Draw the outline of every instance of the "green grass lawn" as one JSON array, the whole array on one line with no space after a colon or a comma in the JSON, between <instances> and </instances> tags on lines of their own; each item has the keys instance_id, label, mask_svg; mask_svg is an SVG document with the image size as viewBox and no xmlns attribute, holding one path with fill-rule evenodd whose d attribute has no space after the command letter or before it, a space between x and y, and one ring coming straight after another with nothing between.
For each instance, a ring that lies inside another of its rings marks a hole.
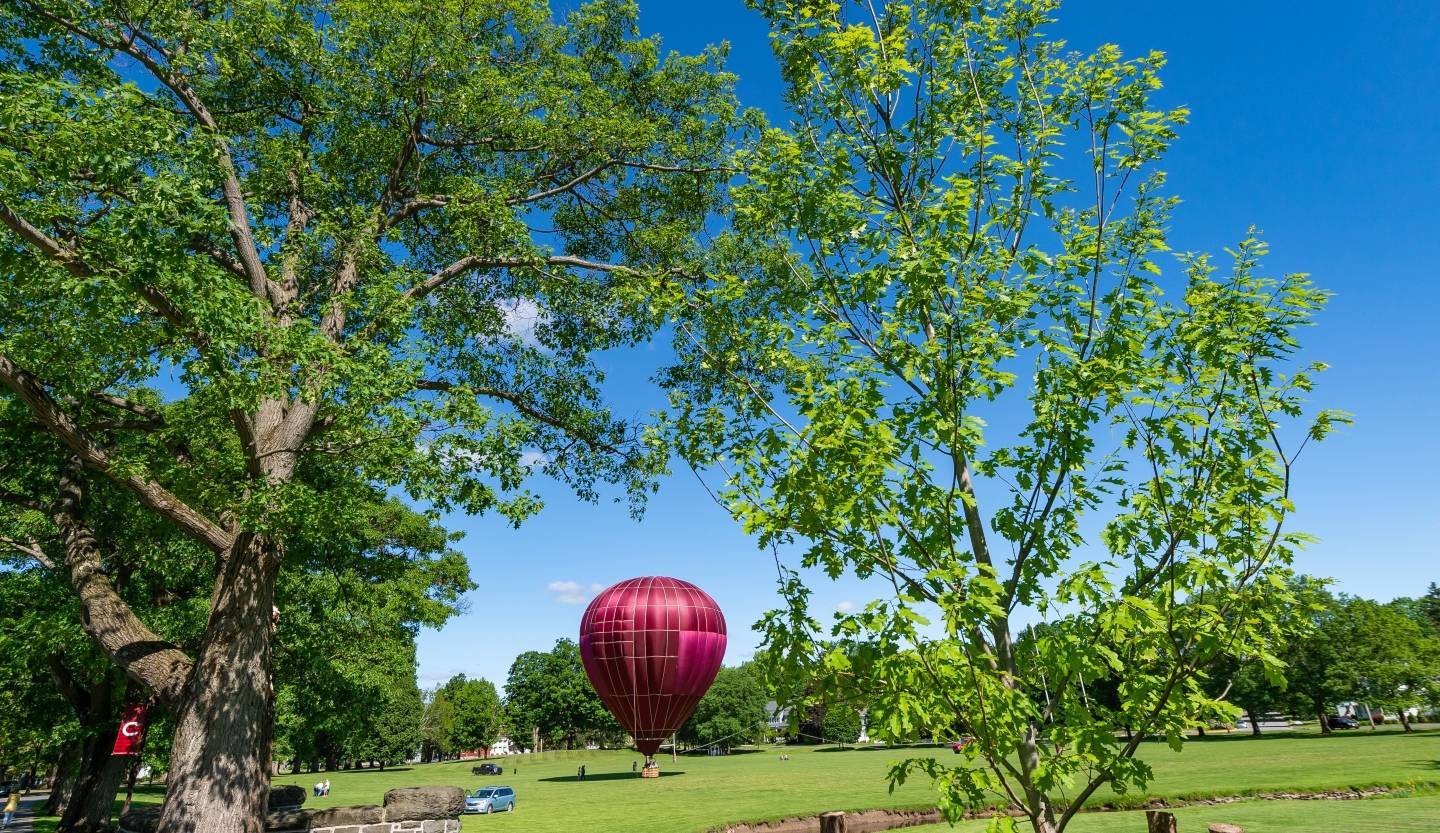
<instances>
[{"instance_id":1,"label":"green grass lawn","mask_svg":"<svg viewBox=\"0 0 1440 833\"><path fill-rule=\"evenodd\" d=\"M485 784L509 785L517 789L517 812L467 821L466 829L524 830L528 833L619 833L640 827L670 833L700 831L728 822L810 814L827 810L926 806L934 800L929 784L914 781L890 794L884 776L890 762L905 754L953 757L946 748L835 751L831 748L793 747L790 761L779 761L778 750L709 757L662 758L660 779L641 779L629 771L638 754L622 751L559 752L499 760L506 773L498 777L471 776L473 761L278 777L274 783L309 786L327 777L333 782L330 797L307 797L306 808L381 802L384 791L400 786L451 785L470 789ZM1185 798L1287 790L1311 791L1377 785L1440 784L1440 730L1404 735L1396 731L1361 731L1325 737L1304 733L1278 733L1257 738L1237 734L1194 741L1177 754L1158 741L1141 748L1157 774L1146 795ZM1371 830L1360 822L1373 817L1387 830L1440 829L1440 798L1424 796L1356 802L1257 802L1181 810L1182 819L1235 820L1251 829L1287 830ZM1144 822L1121 812L1088 815L1073 828L1078 833L1105 833L1112 829L1143 829ZM136 801L159 801L159 790L142 790ZM1102 791L1093 802L1113 802L1117 797ZM576 781L576 768L587 766L587 781ZM1354 827L1334 826L1335 819L1354 819ZM1122 801L1139 803L1145 796L1131 794Z\"/></svg>"}]
</instances>

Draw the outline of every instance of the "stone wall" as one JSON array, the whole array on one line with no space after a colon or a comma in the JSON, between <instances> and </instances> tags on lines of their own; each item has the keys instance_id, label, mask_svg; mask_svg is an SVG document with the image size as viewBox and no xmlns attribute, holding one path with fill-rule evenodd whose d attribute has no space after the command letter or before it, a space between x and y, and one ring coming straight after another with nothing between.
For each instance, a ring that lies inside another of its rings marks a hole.
<instances>
[{"instance_id":1,"label":"stone wall","mask_svg":"<svg viewBox=\"0 0 1440 833\"><path fill-rule=\"evenodd\" d=\"M383 806L365 805L312 810L297 809L272 811L267 816L266 833L458 833L464 805L464 793L459 787L422 787L390 790L385 794ZM119 833L153 833L159 816L159 807L131 810L119 820ZM295 795L292 791L286 791L285 804ZM304 794L302 789L299 798L303 802Z\"/></svg>"}]
</instances>

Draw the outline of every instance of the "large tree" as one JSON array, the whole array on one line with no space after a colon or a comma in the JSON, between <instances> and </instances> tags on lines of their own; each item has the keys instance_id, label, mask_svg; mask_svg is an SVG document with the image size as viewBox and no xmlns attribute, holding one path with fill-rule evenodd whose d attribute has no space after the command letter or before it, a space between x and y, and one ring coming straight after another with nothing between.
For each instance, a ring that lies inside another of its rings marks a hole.
<instances>
[{"instance_id":1,"label":"large tree","mask_svg":"<svg viewBox=\"0 0 1440 833\"><path fill-rule=\"evenodd\" d=\"M571 640L561 638L549 652L527 651L516 657L509 670L506 683L506 721L513 738L530 735L548 744L572 748L583 738L619 734L620 728L603 704L585 673L577 644Z\"/></svg>"},{"instance_id":2,"label":"large tree","mask_svg":"<svg viewBox=\"0 0 1440 833\"><path fill-rule=\"evenodd\" d=\"M292 541L287 568L281 573L276 600L283 614L276 633L277 757L333 769L343 761L374 759L379 762L405 760L419 750L420 704L415 679L415 637L420 627L441 628L461 607L461 594L473 588L464 556L450 548L446 531L394 500L376 495L372 511L342 534ZM377 720L395 725L411 706L411 728L379 738Z\"/></svg>"},{"instance_id":3,"label":"large tree","mask_svg":"<svg viewBox=\"0 0 1440 833\"><path fill-rule=\"evenodd\" d=\"M448 747L456 751L475 751L488 749L499 735L502 713L500 700L494 684L484 679L467 679L465 675L461 674L450 679L440 690L440 694L448 700L453 710L448 739Z\"/></svg>"},{"instance_id":4,"label":"large tree","mask_svg":"<svg viewBox=\"0 0 1440 833\"><path fill-rule=\"evenodd\" d=\"M637 37L633 4L612 0L583 5L558 24L540 0L398 0L394 2L19 0L0 9L0 271L7 284L0 320L0 389L73 457L45 508L66 538L65 562L92 635L115 663L169 706L176 727L161 830L260 831L265 803L273 708L270 619L277 577L294 530L351 517L320 476L297 477L302 468L339 469L444 508L499 511L517 522L539 507L522 483L536 469L566 480L587 498L602 481L622 484L637 500L659 462L628 423L612 418L600 403L591 351L633 342L653 325L646 288L686 272L690 248L726 177L718 156L735 110L718 54L662 57L658 41ZM79 509L89 478L106 478L213 554L214 580L205 635L193 653L167 642L115 594ZM127 455L115 435L140 431L177 452L167 458ZM169 379L164 412L132 395L138 384Z\"/></svg>"},{"instance_id":5,"label":"large tree","mask_svg":"<svg viewBox=\"0 0 1440 833\"><path fill-rule=\"evenodd\" d=\"M1159 101L1161 54L1127 58L1113 45L1080 55L1046 33L1056 2L804 2L753 0L769 23L793 118L788 129L771 129L742 163L732 233L718 242L707 279L676 287L670 296L680 313L671 417L681 452L695 468L724 479L716 493L761 544L815 572L869 580L884 593L836 619L832 634L876 646L858 658L836 651L815 659L823 628L810 613L805 575L783 573L784 608L764 619L765 650L789 659L796 679L827 681L815 697L868 701L872 735L946 734L963 722L977 738L960 758L917 757L897 764L890 777L929 776L949 819L968 807L1000 802L1040 833L1060 831L1099 787L1145 784L1151 771L1137 756L1142 738L1159 732L1176 744L1214 705L1201 686L1202 670L1223 654L1267 657L1276 616L1288 603L1287 566L1301 537L1287 529L1292 469L1306 438L1323 438L1337 414L1304 423L1303 406L1316 369L1299 361L1297 335L1327 298L1301 275L1268 276L1261 262L1266 246L1252 235L1225 262L1168 252L1167 233L1175 206L1157 164L1187 116ZM1022 673L1015 649L1017 623L1035 616L1051 625L1034 639L1039 673ZM1117 678L1114 714L1087 709L1081 679ZM1135 730L1131 738L1116 737L1112 720Z\"/></svg>"},{"instance_id":6,"label":"large tree","mask_svg":"<svg viewBox=\"0 0 1440 833\"><path fill-rule=\"evenodd\" d=\"M764 736L767 729L766 718L767 693L754 663L747 663L737 667L722 667L708 690L696 706L695 711L678 732L678 740L692 746L718 744L728 752L732 745L747 743Z\"/></svg>"}]
</instances>

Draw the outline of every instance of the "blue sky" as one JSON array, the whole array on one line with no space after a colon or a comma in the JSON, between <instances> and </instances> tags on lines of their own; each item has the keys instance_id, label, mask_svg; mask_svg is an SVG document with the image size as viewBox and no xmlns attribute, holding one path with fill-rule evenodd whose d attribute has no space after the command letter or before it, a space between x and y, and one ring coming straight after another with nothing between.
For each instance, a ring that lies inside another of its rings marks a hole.
<instances>
[{"instance_id":1,"label":"blue sky","mask_svg":"<svg viewBox=\"0 0 1440 833\"><path fill-rule=\"evenodd\" d=\"M1173 248L1217 252L1257 225L1271 246L1270 271L1305 271L1336 295L1316 327L1304 334L1308 357L1331 364L1314 396L1316 404L1354 412L1357 425L1306 451L1297 474L1295 527L1320 536L1297 564L1306 573L1334 577L1338 590L1383 600L1418 593L1440 577L1440 502L1432 485L1440 465L1440 339L1435 334L1440 227L1435 207L1440 178L1440 3L1251 2L1167 3L1132 0L1071 0L1053 31L1082 51L1112 41L1131 55L1158 48L1169 55L1163 102L1190 106L1193 119L1166 160L1171 191L1184 199L1173 228ZM750 626L774 601L775 566L710 499L692 474L682 468L663 482L641 523L632 521L620 503L581 504L561 489L539 484L549 507L518 531L496 518L447 517L481 587L469 596L470 612L419 640L420 682L426 687L461 672L502 683L513 656L573 636L591 588L640 574L668 573L700 584L717 599L729 620L731 665L748 657L756 644ZM689 53L728 40L742 100L783 122L779 84L763 22L739 0L696 2L641 1L643 30L661 34L667 47ZM621 413L642 415L663 402L645 380L666 359L663 345L605 359L614 405ZM854 583L814 586L817 610L866 599Z\"/></svg>"}]
</instances>

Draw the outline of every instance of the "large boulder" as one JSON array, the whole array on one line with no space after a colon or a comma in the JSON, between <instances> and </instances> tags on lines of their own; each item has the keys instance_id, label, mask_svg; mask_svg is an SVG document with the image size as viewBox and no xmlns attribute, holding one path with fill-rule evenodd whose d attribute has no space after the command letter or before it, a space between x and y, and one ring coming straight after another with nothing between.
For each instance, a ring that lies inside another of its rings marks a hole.
<instances>
[{"instance_id":1,"label":"large boulder","mask_svg":"<svg viewBox=\"0 0 1440 833\"><path fill-rule=\"evenodd\" d=\"M297 785L275 785L271 787L268 799L268 807L270 811L299 809L304 803L307 796L306 790L302 787Z\"/></svg>"},{"instance_id":2,"label":"large boulder","mask_svg":"<svg viewBox=\"0 0 1440 833\"><path fill-rule=\"evenodd\" d=\"M153 833L158 824L161 808L157 806L134 808L120 817L118 828L125 833Z\"/></svg>"},{"instance_id":3,"label":"large boulder","mask_svg":"<svg viewBox=\"0 0 1440 833\"><path fill-rule=\"evenodd\" d=\"M394 789L386 792L384 798L384 816L386 821L456 819L463 814L465 794L459 787L415 787Z\"/></svg>"},{"instance_id":4,"label":"large boulder","mask_svg":"<svg viewBox=\"0 0 1440 833\"><path fill-rule=\"evenodd\" d=\"M310 829L321 828L351 826L358 826L386 821L385 811L381 806L371 805L355 805L308 811Z\"/></svg>"}]
</instances>

